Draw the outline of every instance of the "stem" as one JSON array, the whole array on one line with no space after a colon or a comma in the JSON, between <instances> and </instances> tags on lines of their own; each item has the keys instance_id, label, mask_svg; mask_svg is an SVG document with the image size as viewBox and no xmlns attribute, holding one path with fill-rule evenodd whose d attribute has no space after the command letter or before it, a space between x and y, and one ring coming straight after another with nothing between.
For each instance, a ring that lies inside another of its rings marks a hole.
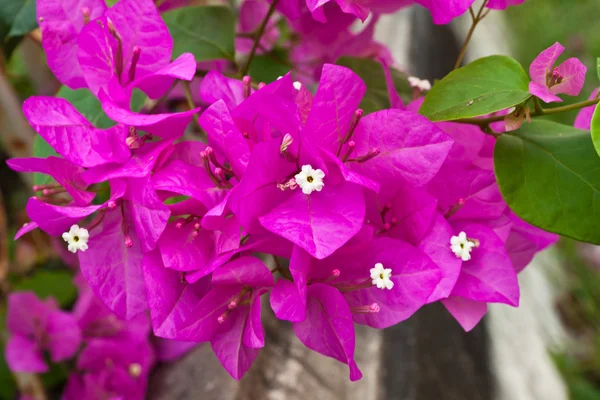
<instances>
[{"instance_id":1,"label":"stem","mask_svg":"<svg viewBox=\"0 0 600 400\"><path fill-rule=\"evenodd\" d=\"M246 76L248 72L252 61L255 55L259 45L261 39L265 31L267 24L274 12L277 4L278 0L273 0L267 13L265 17L261 23L254 37L253 45L247 61L243 68L240 70L239 75L241 77Z\"/></svg>"},{"instance_id":2,"label":"stem","mask_svg":"<svg viewBox=\"0 0 600 400\"><path fill-rule=\"evenodd\" d=\"M576 110L590 106L600 103L600 98L596 98L586 101L580 102L565 106L541 110L541 112L537 110L530 114L531 117L537 117L545 115L551 115ZM496 116L485 118L471 118L459 119L452 122L454 122L482 126L490 125L488 124L504 120L505 116L501 115L502 116Z\"/></svg>"},{"instance_id":3,"label":"stem","mask_svg":"<svg viewBox=\"0 0 600 400\"><path fill-rule=\"evenodd\" d=\"M474 13L472 7L469 9L472 19L472 23L471 27L468 32L456 62L454 69L459 69L466 54L466 51L471 40L475 30L477 26L483 19L488 13L483 13L486 3L487 5L487 0L484 0L476 16Z\"/></svg>"},{"instance_id":4,"label":"stem","mask_svg":"<svg viewBox=\"0 0 600 400\"><path fill-rule=\"evenodd\" d=\"M539 115L543 115L545 112L545 111L542 107L537 97L533 97L534 106L535 110L535 113Z\"/></svg>"},{"instance_id":5,"label":"stem","mask_svg":"<svg viewBox=\"0 0 600 400\"><path fill-rule=\"evenodd\" d=\"M183 84L186 97L187 104L189 109L192 110L196 108L196 107L193 100L189 82L183 80ZM199 119L197 114L194 114L193 117L195 124L200 132L202 132L202 129L199 123Z\"/></svg>"}]
</instances>

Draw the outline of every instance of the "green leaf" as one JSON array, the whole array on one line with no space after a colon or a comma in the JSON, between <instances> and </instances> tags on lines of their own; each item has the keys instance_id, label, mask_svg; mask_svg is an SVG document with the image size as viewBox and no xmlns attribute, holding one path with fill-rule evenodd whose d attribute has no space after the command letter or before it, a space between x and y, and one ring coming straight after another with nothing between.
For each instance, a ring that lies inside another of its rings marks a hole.
<instances>
[{"instance_id":1,"label":"green leaf","mask_svg":"<svg viewBox=\"0 0 600 400\"><path fill-rule=\"evenodd\" d=\"M428 93L419 112L433 121L448 121L485 115L515 106L524 102L531 97L528 87L529 78L519 63L510 57L502 56L490 56L476 61L464 67L454 71L433 86L432 90Z\"/></svg>"},{"instance_id":2,"label":"green leaf","mask_svg":"<svg viewBox=\"0 0 600 400\"><path fill-rule=\"evenodd\" d=\"M234 60L235 17L231 9L223 6L196 6L176 9L163 14L163 18L169 29L174 41L173 57L177 57L186 52L191 52L195 57L197 61L204 61L220 59Z\"/></svg>"},{"instance_id":3,"label":"green leaf","mask_svg":"<svg viewBox=\"0 0 600 400\"><path fill-rule=\"evenodd\" d=\"M36 17L36 4L35 0L26 0L21 2L22 6L21 8L14 18L13 23L9 32L6 38L23 36L27 34L33 30L37 28L38 24Z\"/></svg>"},{"instance_id":4,"label":"green leaf","mask_svg":"<svg viewBox=\"0 0 600 400\"><path fill-rule=\"evenodd\" d=\"M600 107L596 107L591 121L591 134L593 142L596 151L600 156L600 110L599 112Z\"/></svg>"},{"instance_id":5,"label":"green leaf","mask_svg":"<svg viewBox=\"0 0 600 400\"><path fill-rule=\"evenodd\" d=\"M73 304L77 296L77 289L73 282L73 277L70 272L63 270L55 270L39 269L32 274L20 280L13 285L14 290L19 291L33 291L38 297L43 298L54 297L62 308L67 307Z\"/></svg>"},{"instance_id":6,"label":"green leaf","mask_svg":"<svg viewBox=\"0 0 600 400\"><path fill-rule=\"evenodd\" d=\"M285 56L285 54L276 53L271 56L267 55L258 55L253 58L250 68L249 74L254 81L269 83L274 81L279 77L288 73L291 68L279 60ZM274 59L273 57L279 57Z\"/></svg>"},{"instance_id":7,"label":"green leaf","mask_svg":"<svg viewBox=\"0 0 600 400\"><path fill-rule=\"evenodd\" d=\"M366 85L367 89L360 106L366 113L369 113L390 108L390 101L384 71L382 65L378 62L370 59L350 57L342 57L337 60L336 64L344 66L350 69L362 78ZM390 68L390 70L396 90L405 102L410 102L412 95L412 89L409 84L407 75L394 68Z\"/></svg>"},{"instance_id":8,"label":"green leaf","mask_svg":"<svg viewBox=\"0 0 600 400\"><path fill-rule=\"evenodd\" d=\"M501 135L496 144L494 157L497 180L504 198L512 210L524 220L545 230L590 243L600 244L600 225L597 220L600 213L600 159L595 151L589 132L549 121L535 121L514 132Z\"/></svg>"}]
</instances>

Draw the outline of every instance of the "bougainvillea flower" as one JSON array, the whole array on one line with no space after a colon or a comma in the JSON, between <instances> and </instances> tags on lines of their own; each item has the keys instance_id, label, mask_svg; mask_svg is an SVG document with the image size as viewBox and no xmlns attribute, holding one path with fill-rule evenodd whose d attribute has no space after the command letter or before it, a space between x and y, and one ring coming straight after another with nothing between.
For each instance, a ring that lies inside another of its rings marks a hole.
<instances>
[{"instance_id":1,"label":"bougainvillea flower","mask_svg":"<svg viewBox=\"0 0 600 400\"><path fill-rule=\"evenodd\" d=\"M470 252L470 257L469 261L463 261L459 277L449 297L441 301L466 331L471 330L479 321L487 310L486 303L493 302L506 304L517 307L519 302L519 286L516 272L503 240L490 228L482 225L468 222L461 222L452 224L456 236L459 232L467 234L468 240L476 244Z\"/></svg>"},{"instance_id":2,"label":"bougainvillea flower","mask_svg":"<svg viewBox=\"0 0 600 400\"><path fill-rule=\"evenodd\" d=\"M105 399L121 399L144 400L149 375L155 361L153 350L147 338L143 340L127 340L97 339L90 341L78 357L77 364L78 372L71 374L65 390L64 398L68 400L104 398Z\"/></svg>"},{"instance_id":3,"label":"bougainvillea flower","mask_svg":"<svg viewBox=\"0 0 600 400\"><path fill-rule=\"evenodd\" d=\"M555 67L556 61L565 49L561 44L557 42L553 45L541 53L532 63L530 67L530 75L532 79L529 86L530 93L547 103L556 102L562 102L562 99L557 96L557 94L567 94L571 96L577 96L581 91L584 84L587 68L581 61L576 58L570 58L557 67Z\"/></svg>"},{"instance_id":4,"label":"bougainvillea flower","mask_svg":"<svg viewBox=\"0 0 600 400\"><path fill-rule=\"evenodd\" d=\"M94 198L96 194L85 190L87 187L82 177L84 169L64 159L52 156L45 158L14 158L7 161L7 165L12 169L19 172L40 173L51 176L56 182L56 184L50 183L51 184L33 186L34 191L39 192L45 196L51 196L66 191L72 198L76 206L84 206L90 204Z\"/></svg>"},{"instance_id":5,"label":"bougainvillea flower","mask_svg":"<svg viewBox=\"0 0 600 400\"><path fill-rule=\"evenodd\" d=\"M37 2L37 17L42 33L42 45L46 54L48 65L60 82L73 89L87 87L77 58L79 33L87 23L103 15L107 8L105 0L44 0Z\"/></svg>"},{"instance_id":6,"label":"bougainvillea flower","mask_svg":"<svg viewBox=\"0 0 600 400\"><path fill-rule=\"evenodd\" d=\"M76 303L73 309L73 315L77 320L83 336L84 340L90 340L98 338L110 338L114 340L134 340L134 341L147 339L150 332L150 321L147 315L141 314L134 318L128 321L120 318L109 310L95 295L84 280L78 284L79 288L79 295Z\"/></svg>"},{"instance_id":7,"label":"bougainvillea flower","mask_svg":"<svg viewBox=\"0 0 600 400\"><path fill-rule=\"evenodd\" d=\"M201 100L209 104L212 104L219 100L223 100L230 111L232 110L237 106L245 99L244 90L244 85L242 81L226 77L216 71L210 71L203 79L200 86L200 96Z\"/></svg>"},{"instance_id":8,"label":"bougainvillea flower","mask_svg":"<svg viewBox=\"0 0 600 400\"><path fill-rule=\"evenodd\" d=\"M384 238L371 241L368 228L358 235L366 240L356 238L328 258L318 261L297 246L291 258L290 269L295 285L279 280L271 296L271 304L277 317L295 322L294 331L307 347L348 364L351 380L360 379L360 373L353 359L354 351L354 331L351 321L379 328L393 325L407 318L425 303L440 280L440 270L429 258L415 248L399 240ZM381 276L373 277L374 273Z\"/></svg>"},{"instance_id":9,"label":"bougainvillea flower","mask_svg":"<svg viewBox=\"0 0 600 400\"><path fill-rule=\"evenodd\" d=\"M127 104L133 88L137 87L144 91L152 98L157 98L163 95L176 79L191 80L196 70L196 62L191 54L184 54L170 64L173 42L166 25L160 16L152 0L121 0L101 17L84 27L78 39L78 60L89 89L96 94L103 88L116 102Z\"/></svg>"},{"instance_id":10,"label":"bougainvillea flower","mask_svg":"<svg viewBox=\"0 0 600 400\"><path fill-rule=\"evenodd\" d=\"M272 273L258 258L244 256L228 263L215 271L210 279L208 277L193 284L177 283L178 275L170 272L162 266L158 254L148 254L144 263L149 294L155 294L154 299L165 299L161 302L153 302L149 305L153 311L153 324L159 323L158 334L167 336L174 335L177 339L197 342L210 341L214 351L226 369L234 378L239 379L243 376L258 354L258 349L264 346L264 334L260 320L260 296L274 285Z\"/></svg>"},{"instance_id":11,"label":"bougainvillea flower","mask_svg":"<svg viewBox=\"0 0 600 400\"><path fill-rule=\"evenodd\" d=\"M405 6L412 4L412 0L370 0L366 1L346 0L335 0L335 2L343 12L353 15L359 18L364 22L367 18L371 11L376 12L393 12ZM311 12L314 19L320 22L328 22L329 20L324 11L324 5L331 2L328 0L323 0L319 1L311 0L306 0L306 5Z\"/></svg>"},{"instance_id":12,"label":"bougainvillea flower","mask_svg":"<svg viewBox=\"0 0 600 400\"><path fill-rule=\"evenodd\" d=\"M71 314L61 311L53 298L43 301L39 299L31 292L19 292L8 295L7 328L10 335L5 352L6 360L10 369L16 372L45 372L49 369L44 360L44 352L48 352L53 363L65 360L73 356L78 349L81 342L81 333L76 320Z\"/></svg>"},{"instance_id":13,"label":"bougainvillea flower","mask_svg":"<svg viewBox=\"0 0 600 400\"><path fill-rule=\"evenodd\" d=\"M432 16L434 24L447 24L453 19L465 13L471 6L474 2L474 0L413 0L418 4L428 9Z\"/></svg>"},{"instance_id":14,"label":"bougainvillea flower","mask_svg":"<svg viewBox=\"0 0 600 400\"><path fill-rule=\"evenodd\" d=\"M378 18L373 18L358 34L351 29L352 18L335 7L325 7L328 23L324 24L313 20L309 14L304 14L300 20L294 22L294 26L301 38L290 52L290 59L294 65L300 81L308 84L319 80L323 65L327 63L335 63L341 56L348 56L377 59L384 59L387 63L392 64L393 60L387 48L374 40L374 31Z\"/></svg>"},{"instance_id":15,"label":"bougainvillea flower","mask_svg":"<svg viewBox=\"0 0 600 400\"><path fill-rule=\"evenodd\" d=\"M127 145L128 128L120 124L105 130L96 128L68 102L64 99L49 97L31 97L23 103L23 112L31 125L56 151L66 159L77 165L84 167L92 167L109 163L123 163L130 157L130 150Z\"/></svg>"}]
</instances>

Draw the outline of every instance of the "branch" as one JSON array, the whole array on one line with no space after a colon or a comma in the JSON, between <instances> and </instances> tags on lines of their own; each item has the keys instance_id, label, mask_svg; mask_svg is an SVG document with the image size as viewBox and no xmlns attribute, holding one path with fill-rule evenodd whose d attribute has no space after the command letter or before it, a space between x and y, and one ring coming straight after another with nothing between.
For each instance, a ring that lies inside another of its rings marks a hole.
<instances>
[{"instance_id":1,"label":"branch","mask_svg":"<svg viewBox=\"0 0 600 400\"><path fill-rule=\"evenodd\" d=\"M264 34L267 25L269 21L275 10L278 0L273 0L267 13L265 17L258 28L254 36L254 40L252 48L247 61L243 68L239 71L239 76L243 77L243 76L247 75L252 61L255 55L259 45L261 39Z\"/></svg>"},{"instance_id":2,"label":"branch","mask_svg":"<svg viewBox=\"0 0 600 400\"><path fill-rule=\"evenodd\" d=\"M189 82L185 81L182 81L184 87L188 108L191 110L195 109L196 107L194 103L191 91ZM202 129L199 123L199 119L197 113L192 116L196 126L201 133Z\"/></svg>"},{"instance_id":3,"label":"branch","mask_svg":"<svg viewBox=\"0 0 600 400\"><path fill-rule=\"evenodd\" d=\"M600 103L600 97L586 101L580 102L565 106L547 109L542 109L541 106L531 113L529 117L537 117L562 113L580 109ZM452 122L482 126L486 126L492 123L504 120L505 116L502 115L484 118L471 118L459 119Z\"/></svg>"},{"instance_id":4,"label":"branch","mask_svg":"<svg viewBox=\"0 0 600 400\"><path fill-rule=\"evenodd\" d=\"M468 32L454 67L454 69L460 68L463 60L466 54L466 51L471 40L475 30L477 26L485 17L488 13L484 13L485 6L488 1L484 0L476 16L471 6L469 10L472 18L472 23L471 27Z\"/></svg>"}]
</instances>

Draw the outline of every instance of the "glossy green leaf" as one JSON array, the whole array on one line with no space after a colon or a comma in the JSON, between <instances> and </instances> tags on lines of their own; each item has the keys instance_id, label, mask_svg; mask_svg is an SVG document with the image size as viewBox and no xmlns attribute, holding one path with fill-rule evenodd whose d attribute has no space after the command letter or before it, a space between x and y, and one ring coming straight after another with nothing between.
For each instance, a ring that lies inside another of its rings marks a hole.
<instances>
[{"instance_id":1,"label":"glossy green leaf","mask_svg":"<svg viewBox=\"0 0 600 400\"><path fill-rule=\"evenodd\" d=\"M496 143L494 158L497 180L504 198L512 210L524 220L547 231L556 233L582 241L600 244L600 225L597 217L600 212L600 159L595 151L589 132L549 121L534 121L513 132L502 135Z\"/></svg>"},{"instance_id":2,"label":"glossy green leaf","mask_svg":"<svg viewBox=\"0 0 600 400\"><path fill-rule=\"evenodd\" d=\"M428 93L419 112L433 121L445 121L482 116L518 105L531 97L528 87L529 79L526 73L518 62L510 57L502 56L490 56L476 61L464 67L454 71L433 86L432 90Z\"/></svg>"},{"instance_id":3,"label":"glossy green leaf","mask_svg":"<svg viewBox=\"0 0 600 400\"><path fill-rule=\"evenodd\" d=\"M66 307L72 305L77 296L77 289L73 282L73 277L71 273L64 270L46 270L42 269L36 271L31 275L20 280L13 285L14 290L19 291L33 291L38 297L43 298L53 297L57 300L61 307Z\"/></svg>"},{"instance_id":4,"label":"glossy green leaf","mask_svg":"<svg viewBox=\"0 0 600 400\"><path fill-rule=\"evenodd\" d=\"M163 14L163 18L169 29L174 41L173 57L177 57L186 52L191 52L198 61L204 61L220 59L234 60L235 22L235 16L230 8L222 6L195 6L175 9Z\"/></svg>"},{"instance_id":5,"label":"glossy green leaf","mask_svg":"<svg viewBox=\"0 0 600 400\"><path fill-rule=\"evenodd\" d=\"M377 111L390 108L390 103L384 71L382 65L378 62L370 59L350 57L343 57L337 60L336 64L349 68L362 78L366 85L367 89L360 106L366 113ZM396 90L405 102L409 102L412 97L412 89L408 82L408 76L396 69L392 68L390 70Z\"/></svg>"}]
</instances>

